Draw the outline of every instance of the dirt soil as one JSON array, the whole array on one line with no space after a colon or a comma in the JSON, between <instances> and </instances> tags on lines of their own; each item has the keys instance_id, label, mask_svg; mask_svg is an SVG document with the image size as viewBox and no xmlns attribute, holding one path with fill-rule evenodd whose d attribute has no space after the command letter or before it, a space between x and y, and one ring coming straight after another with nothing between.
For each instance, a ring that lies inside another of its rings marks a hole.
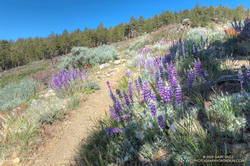
<instances>
[{"instance_id":1,"label":"dirt soil","mask_svg":"<svg viewBox=\"0 0 250 166\"><path fill-rule=\"evenodd\" d=\"M100 80L99 83L101 89L87 95L86 100L81 103L79 109L71 111L65 120L57 123L51 126L50 129L42 133L46 135L43 142L30 158L22 165L29 166L66 166L72 164L77 153L77 149L82 140L86 139L91 129L95 124L97 120L105 116L109 107L111 103L110 97L108 95L108 90L106 87L106 82L108 79L113 87L117 86L117 81L124 75L125 71L125 64L121 64L103 70L99 72L98 71Z\"/></svg>"}]
</instances>

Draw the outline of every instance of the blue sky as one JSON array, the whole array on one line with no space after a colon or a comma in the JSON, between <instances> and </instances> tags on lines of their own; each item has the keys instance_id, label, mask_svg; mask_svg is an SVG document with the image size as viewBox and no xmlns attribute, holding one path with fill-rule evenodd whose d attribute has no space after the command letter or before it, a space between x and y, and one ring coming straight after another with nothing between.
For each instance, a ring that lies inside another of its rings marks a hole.
<instances>
[{"instance_id":1,"label":"blue sky","mask_svg":"<svg viewBox=\"0 0 250 166\"><path fill-rule=\"evenodd\" d=\"M38 36L41 37L46 36L53 32L60 33L65 29L71 31L78 28L82 30L85 27L95 28L101 21L106 26L112 26L118 23L130 21L130 16L140 17L139 16L149 17L166 10L170 10L177 11L181 9L192 8L198 3L202 6L212 4L216 6L220 4L226 5L231 7L235 7L240 4L242 4L246 7L250 7L250 0L0 0L0 39L14 39L26 37L34 37Z\"/></svg>"}]
</instances>

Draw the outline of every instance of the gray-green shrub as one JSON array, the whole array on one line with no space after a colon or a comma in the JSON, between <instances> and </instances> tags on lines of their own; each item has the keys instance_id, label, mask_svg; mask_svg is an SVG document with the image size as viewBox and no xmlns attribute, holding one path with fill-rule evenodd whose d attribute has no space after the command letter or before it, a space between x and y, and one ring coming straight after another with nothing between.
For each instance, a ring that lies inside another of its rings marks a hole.
<instances>
[{"instance_id":1,"label":"gray-green shrub","mask_svg":"<svg viewBox=\"0 0 250 166\"><path fill-rule=\"evenodd\" d=\"M116 49L112 46L108 45L104 45L94 48L80 47L76 47L72 48L70 55L66 56L61 59L60 67L63 68L80 68L84 67L84 65L90 64L92 65L105 63L116 59L117 57L117 53Z\"/></svg>"},{"instance_id":2,"label":"gray-green shrub","mask_svg":"<svg viewBox=\"0 0 250 166\"><path fill-rule=\"evenodd\" d=\"M28 100L31 96L35 94L37 89L38 84L35 80L31 79L23 79L22 81L16 82L11 83L0 89L0 111L3 110L11 109L16 106Z\"/></svg>"}]
</instances>

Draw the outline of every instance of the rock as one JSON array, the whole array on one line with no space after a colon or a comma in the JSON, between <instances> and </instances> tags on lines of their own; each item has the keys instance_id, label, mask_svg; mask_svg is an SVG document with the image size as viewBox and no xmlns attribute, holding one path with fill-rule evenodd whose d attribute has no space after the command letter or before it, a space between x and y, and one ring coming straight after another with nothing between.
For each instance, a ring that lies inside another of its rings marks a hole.
<instances>
[{"instance_id":1,"label":"rock","mask_svg":"<svg viewBox=\"0 0 250 166\"><path fill-rule=\"evenodd\" d=\"M50 89L46 92L48 93L46 93L42 96L46 98L51 97L56 95L56 94L54 90L53 89Z\"/></svg>"},{"instance_id":2,"label":"rock","mask_svg":"<svg viewBox=\"0 0 250 166\"><path fill-rule=\"evenodd\" d=\"M204 107L205 109L209 109L209 107L213 104L209 101L205 101L204 103Z\"/></svg>"},{"instance_id":3,"label":"rock","mask_svg":"<svg viewBox=\"0 0 250 166\"><path fill-rule=\"evenodd\" d=\"M115 60L114 63L116 65L121 64L123 62L120 60Z\"/></svg>"},{"instance_id":4,"label":"rock","mask_svg":"<svg viewBox=\"0 0 250 166\"><path fill-rule=\"evenodd\" d=\"M190 19L188 18L182 20L182 25L186 26L190 26L192 23Z\"/></svg>"},{"instance_id":5,"label":"rock","mask_svg":"<svg viewBox=\"0 0 250 166\"><path fill-rule=\"evenodd\" d=\"M220 22L219 19L215 17L216 18L211 18L211 22L212 21L216 23L219 23Z\"/></svg>"},{"instance_id":6,"label":"rock","mask_svg":"<svg viewBox=\"0 0 250 166\"><path fill-rule=\"evenodd\" d=\"M13 160L13 164L17 164L20 163L20 158L16 158Z\"/></svg>"},{"instance_id":7,"label":"rock","mask_svg":"<svg viewBox=\"0 0 250 166\"><path fill-rule=\"evenodd\" d=\"M52 89L48 89L48 90L42 92L39 96L39 97L44 98L53 97L51 96L56 96L56 92Z\"/></svg>"},{"instance_id":8,"label":"rock","mask_svg":"<svg viewBox=\"0 0 250 166\"><path fill-rule=\"evenodd\" d=\"M161 149L159 149L153 156L154 160L161 160L166 158L167 156L167 152L165 150Z\"/></svg>"},{"instance_id":9,"label":"rock","mask_svg":"<svg viewBox=\"0 0 250 166\"><path fill-rule=\"evenodd\" d=\"M123 62L126 62L128 60L124 59L119 59Z\"/></svg>"},{"instance_id":10,"label":"rock","mask_svg":"<svg viewBox=\"0 0 250 166\"><path fill-rule=\"evenodd\" d=\"M101 71L103 69L110 66L110 64L108 63L104 63L106 64L101 64L99 67Z\"/></svg>"},{"instance_id":11,"label":"rock","mask_svg":"<svg viewBox=\"0 0 250 166\"><path fill-rule=\"evenodd\" d=\"M140 153L138 157L139 157L139 162L144 164L145 165L148 163L150 163L150 160L142 155Z\"/></svg>"},{"instance_id":12,"label":"rock","mask_svg":"<svg viewBox=\"0 0 250 166\"><path fill-rule=\"evenodd\" d=\"M43 101L39 99L35 99L33 100L32 100L30 105L32 106L36 106L42 102L43 102Z\"/></svg>"}]
</instances>

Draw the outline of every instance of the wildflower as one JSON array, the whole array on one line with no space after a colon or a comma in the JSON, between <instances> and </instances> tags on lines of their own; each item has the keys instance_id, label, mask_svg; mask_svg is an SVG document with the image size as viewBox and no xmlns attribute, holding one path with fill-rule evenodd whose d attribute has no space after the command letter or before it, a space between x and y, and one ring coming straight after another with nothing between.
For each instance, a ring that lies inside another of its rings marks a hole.
<instances>
[{"instance_id":1,"label":"wildflower","mask_svg":"<svg viewBox=\"0 0 250 166\"><path fill-rule=\"evenodd\" d=\"M120 89L116 89L116 93L119 97L121 100L122 96Z\"/></svg>"},{"instance_id":2,"label":"wildflower","mask_svg":"<svg viewBox=\"0 0 250 166\"><path fill-rule=\"evenodd\" d=\"M111 90L111 86L109 81L106 82L106 83L109 90Z\"/></svg>"},{"instance_id":3,"label":"wildflower","mask_svg":"<svg viewBox=\"0 0 250 166\"><path fill-rule=\"evenodd\" d=\"M121 103L120 103L117 99L114 104L114 108L116 111L117 112L121 111L122 109Z\"/></svg>"},{"instance_id":4,"label":"wildflower","mask_svg":"<svg viewBox=\"0 0 250 166\"><path fill-rule=\"evenodd\" d=\"M179 84L176 88L176 95L175 93L176 97L176 103L181 103L182 99L182 91L180 86Z\"/></svg>"},{"instance_id":5,"label":"wildflower","mask_svg":"<svg viewBox=\"0 0 250 166\"><path fill-rule=\"evenodd\" d=\"M170 55L165 55L162 59L162 61L163 65L168 64L171 62L172 58Z\"/></svg>"},{"instance_id":6,"label":"wildflower","mask_svg":"<svg viewBox=\"0 0 250 166\"><path fill-rule=\"evenodd\" d=\"M85 78L86 77L87 79L87 70L82 70L80 74L81 79Z\"/></svg>"},{"instance_id":7,"label":"wildflower","mask_svg":"<svg viewBox=\"0 0 250 166\"><path fill-rule=\"evenodd\" d=\"M164 75L163 67L161 66L159 67L160 75L161 79L164 79L165 73Z\"/></svg>"},{"instance_id":8,"label":"wildflower","mask_svg":"<svg viewBox=\"0 0 250 166\"><path fill-rule=\"evenodd\" d=\"M138 80L141 90L143 87L142 79L139 77Z\"/></svg>"},{"instance_id":9,"label":"wildflower","mask_svg":"<svg viewBox=\"0 0 250 166\"><path fill-rule=\"evenodd\" d=\"M198 77L198 75L202 77L203 78L205 78L205 75L201 65L201 61L199 60L195 62L194 61L194 65L195 71L197 75Z\"/></svg>"},{"instance_id":10,"label":"wildflower","mask_svg":"<svg viewBox=\"0 0 250 166\"><path fill-rule=\"evenodd\" d=\"M129 114L124 114L119 117L123 120L129 120L127 119L131 118L132 115L128 113Z\"/></svg>"},{"instance_id":11,"label":"wildflower","mask_svg":"<svg viewBox=\"0 0 250 166\"><path fill-rule=\"evenodd\" d=\"M133 101L133 94L132 83L130 80L128 83L128 94L131 101L132 103Z\"/></svg>"},{"instance_id":12,"label":"wildflower","mask_svg":"<svg viewBox=\"0 0 250 166\"><path fill-rule=\"evenodd\" d=\"M109 95L111 98L114 104L115 103L116 103L117 100L113 93L111 89L109 91Z\"/></svg>"},{"instance_id":13,"label":"wildflower","mask_svg":"<svg viewBox=\"0 0 250 166\"><path fill-rule=\"evenodd\" d=\"M115 102L116 104L116 100L117 100L112 91L111 86L109 81L106 82L106 83L109 90L109 95L111 98L114 104Z\"/></svg>"},{"instance_id":14,"label":"wildflower","mask_svg":"<svg viewBox=\"0 0 250 166\"><path fill-rule=\"evenodd\" d=\"M131 76L131 71L129 69L126 73L126 76L129 77Z\"/></svg>"},{"instance_id":15,"label":"wildflower","mask_svg":"<svg viewBox=\"0 0 250 166\"><path fill-rule=\"evenodd\" d=\"M164 92L164 101L168 102L171 101L173 94L173 90L171 86L167 86L169 87L165 87Z\"/></svg>"},{"instance_id":16,"label":"wildflower","mask_svg":"<svg viewBox=\"0 0 250 166\"><path fill-rule=\"evenodd\" d=\"M170 83L172 87L176 87L177 83L177 72L175 67L172 63L170 64L169 64L167 68L168 70L168 80Z\"/></svg>"},{"instance_id":17,"label":"wildflower","mask_svg":"<svg viewBox=\"0 0 250 166\"><path fill-rule=\"evenodd\" d=\"M121 128L117 128L105 127L104 129L107 135L119 133L123 130Z\"/></svg>"},{"instance_id":18,"label":"wildflower","mask_svg":"<svg viewBox=\"0 0 250 166\"><path fill-rule=\"evenodd\" d=\"M161 98L164 98L164 89L165 87L162 80L160 78L157 82L157 85L156 85L158 89L159 94Z\"/></svg>"},{"instance_id":19,"label":"wildflower","mask_svg":"<svg viewBox=\"0 0 250 166\"><path fill-rule=\"evenodd\" d=\"M166 126L166 123L162 115L160 115L157 117L158 123L158 124L163 130Z\"/></svg>"},{"instance_id":20,"label":"wildflower","mask_svg":"<svg viewBox=\"0 0 250 166\"><path fill-rule=\"evenodd\" d=\"M240 72L242 71L238 72L238 78L242 84L244 81L244 76L242 72Z\"/></svg>"},{"instance_id":21,"label":"wildflower","mask_svg":"<svg viewBox=\"0 0 250 166\"><path fill-rule=\"evenodd\" d=\"M192 87L192 85L195 79L195 72L192 70L190 70L187 75L188 85L189 89L193 88Z\"/></svg>"},{"instance_id":22,"label":"wildflower","mask_svg":"<svg viewBox=\"0 0 250 166\"><path fill-rule=\"evenodd\" d=\"M246 75L250 81L250 68L246 70Z\"/></svg>"},{"instance_id":23,"label":"wildflower","mask_svg":"<svg viewBox=\"0 0 250 166\"><path fill-rule=\"evenodd\" d=\"M143 93L144 101L147 102L150 100L151 96L151 92L149 88L148 87L147 83L144 83L142 89Z\"/></svg>"},{"instance_id":24,"label":"wildflower","mask_svg":"<svg viewBox=\"0 0 250 166\"><path fill-rule=\"evenodd\" d=\"M69 86L72 81L82 80L83 78L82 74L81 76L82 71L79 71L74 69L70 69L68 70L62 70L58 72L54 77L53 75L52 82L50 84L52 88L59 89L61 89ZM86 74L83 76L86 77Z\"/></svg>"},{"instance_id":25,"label":"wildflower","mask_svg":"<svg viewBox=\"0 0 250 166\"><path fill-rule=\"evenodd\" d=\"M111 115L112 118L115 119L119 117L118 113L117 112L114 108L110 107L109 111Z\"/></svg>"},{"instance_id":26,"label":"wildflower","mask_svg":"<svg viewBox=\"0 0 250 166\"><path fill-rule=\"evenodd\" d=\"M156 115L156 108L154 104L152 103L150 103L149 106L151 114L154 116Z\"/></svg>"},{"instance_id":27,"label":"wildflower","mask_svg":"<svg viewBox=\"0 0 250 166\"><path fill-rule=\"evenodd\" d=\"M126 93L126 92L123 93L124 99L124 100L127 106L128 105L129 107L130 103L129 98L127 94Z\"/></svg>"},{"instance_id":28,"label":"wildflower","mask_svg":"<svg viewBox=\"0 0 250 166\"><path fill-rule=\"evenodd\" d=\"M140 88L139 81L137 80L135 80L135 85L138 95L140 95Z\"/></svg>"}]
</instances>

